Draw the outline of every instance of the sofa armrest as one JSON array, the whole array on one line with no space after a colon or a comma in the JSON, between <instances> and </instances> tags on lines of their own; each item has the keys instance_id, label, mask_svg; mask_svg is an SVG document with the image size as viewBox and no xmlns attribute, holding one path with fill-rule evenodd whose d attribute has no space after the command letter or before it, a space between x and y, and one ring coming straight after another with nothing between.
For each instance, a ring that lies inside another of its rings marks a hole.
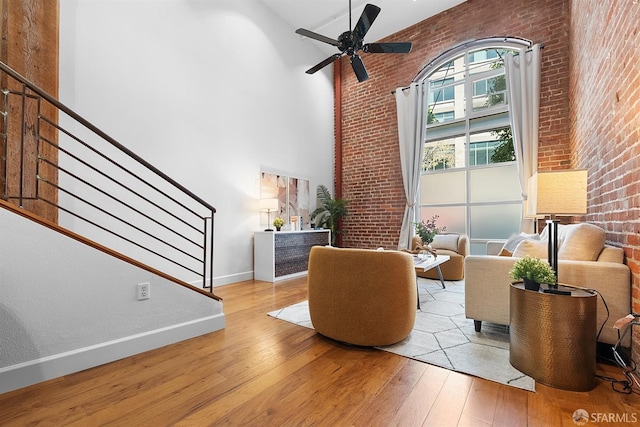
<instances>
[{"instance_id":1,"label":"sofa armrest","mask_svg":"<svg viewBox=\"0 0 640 427\"><path fill-rule=\"evenodd\" d=\"M460 234L458 240L458 249L457 253L465 257L470 254L470 244L468 236L465 234Z\"/></svg>"},{"instance_id":2,"label":"sofa armrest","mask_svg":"<svg viewBox=\"0 0 640 427\"><path fill-rule=\"evenodd\" d=\"M469 255L465 259L465 314L467 318L505 325L509 325L509 286L512 281L508 273L518 258L498 256Z\"/></svg>"}]
</instances>

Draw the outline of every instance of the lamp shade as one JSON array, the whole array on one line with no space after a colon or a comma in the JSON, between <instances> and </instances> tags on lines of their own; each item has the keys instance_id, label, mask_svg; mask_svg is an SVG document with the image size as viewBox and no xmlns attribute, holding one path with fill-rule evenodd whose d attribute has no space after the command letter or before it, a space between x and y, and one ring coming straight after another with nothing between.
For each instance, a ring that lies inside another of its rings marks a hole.
<instances>
[{"instance_id":1,"label":"lamp shade","mask_svg":"<svg viewBox=\"0 0 640 427\"><path fill-rule=\"evenodd\" d=\"M524 200L523 203L523 218L526 219L540 219L544 218L544 215L538 215L530 213L529 214L528 200Z\"/></svg>"},{"instance_id":2,"label":"lamp shade","mask_svg":"<svg viewBox=\"0 0 640 427\"><path fill-rule=\"evenodd\" d=\"M278 199L276 198L262 198L264 199L260 199L260 210L270 212L278 210Z\"/></svg>"},{"instance_id":3,"label":"lamp shade","mask_svg":"<svg viewBox=\"0 0 640 427\"><path fill-rule=\"evenodd\" d=\"M534 174L528 181L528 206L527 216L544 215L554 215L561 216L582 215L587 213L587 169L574 170L540 171Z\"/></svg>"}]
</instances>

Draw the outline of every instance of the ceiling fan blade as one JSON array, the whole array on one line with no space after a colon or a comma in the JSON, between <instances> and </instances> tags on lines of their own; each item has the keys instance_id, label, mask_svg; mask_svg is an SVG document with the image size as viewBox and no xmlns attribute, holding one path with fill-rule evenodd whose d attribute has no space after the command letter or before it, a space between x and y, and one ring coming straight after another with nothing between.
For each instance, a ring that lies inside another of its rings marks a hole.
<instances>
[{"instance_id":1,"label":"ceiling fan blade","mask_svg":"<svg viewBox=\"0 0 640 427\"><path fill-rule=\"evenodd\" d=\"M299 28L294 32L300 35L314 39L335 46L339 46L339 42L336 40L308 30L301 28Z\"/></svg>"},{"instance_id":2,"label":"ceiling fan blade","mask_svg":"<svg viewBox=\"0 0 640 427\"><path fill-rule=\"evenodd\" d=\"M368 74L365 67L363 62L360 56L355 53L350 59L351 64L354 72L359 82L362 82L368 79Z\"/></svg>"},{"instance_id":3,"label":"ceiling fan blade","mask_svg":"<svg viewBox=\"0 0 640 427\"><path fill-rule=\"evenodd\" d=\"M412 46L412 42L391 42L389 43L371 43L363 45L363 51L370 53L410 53Z\"/></svg>"},{"instance_id":4,"label":"ceiling fan blade","mask_svg":"<svg viewBox=\"0 0 640 427\"><path fill-rule=\"evenodd\" d=\"M342 56L342 53L336 53L306 71L307 74L312 74L323 68L329 64L333 62Z\"/></svg>"},{"instance_id":5,"label":"ceiling fan blade","mask_svg":"<svg viewBox=\"0 0 640 427\"><path fill-rule=\"evenodd\" d=\"M353 33L357 40L362 40L365 36L371 26L381 10L379 7L371 4L367 4L364 9L353 31Z\"/></svg>"}]
</instances>

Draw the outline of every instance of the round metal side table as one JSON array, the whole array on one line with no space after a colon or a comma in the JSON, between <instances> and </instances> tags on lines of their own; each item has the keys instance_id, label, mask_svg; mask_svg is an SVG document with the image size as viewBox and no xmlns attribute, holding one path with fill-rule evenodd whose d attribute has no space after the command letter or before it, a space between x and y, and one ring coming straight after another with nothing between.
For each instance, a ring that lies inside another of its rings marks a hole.
<instances>
[{"instance_id":1,"label":"round metal side table","mask_svg":"<svg viewBox=\"0 0 640 427\"><path fill-rule=\"evenodd\" d=\"M525 290L523 283L513 283L510 290L510 362L512 366L542 384L571 391L589 391L596 386L596 314L597 298L595 293L559 285L559 289L571 291L571 295L563 295Z\"/></svg>"}]
</instances>

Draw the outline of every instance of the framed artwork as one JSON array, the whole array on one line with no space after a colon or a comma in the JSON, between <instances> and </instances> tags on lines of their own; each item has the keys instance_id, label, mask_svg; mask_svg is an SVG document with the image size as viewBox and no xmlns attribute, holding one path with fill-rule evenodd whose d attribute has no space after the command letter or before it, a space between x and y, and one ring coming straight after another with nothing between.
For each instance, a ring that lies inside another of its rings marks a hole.
<instances>
[{"instance_id":1,"label":"framed artwork","mask_svg":"<svg viewBox=\"0 0 640 427\"><path fill-rule=\"evenodd\" d=\"M277 198L279 202L278 213L274 216L279 216L289 225L291 216L301 216L303 224L309 224L310 205L309 202L309 180L265 172L261 172L260 189L260 198Z\"/></svg>"}]
</instances>

